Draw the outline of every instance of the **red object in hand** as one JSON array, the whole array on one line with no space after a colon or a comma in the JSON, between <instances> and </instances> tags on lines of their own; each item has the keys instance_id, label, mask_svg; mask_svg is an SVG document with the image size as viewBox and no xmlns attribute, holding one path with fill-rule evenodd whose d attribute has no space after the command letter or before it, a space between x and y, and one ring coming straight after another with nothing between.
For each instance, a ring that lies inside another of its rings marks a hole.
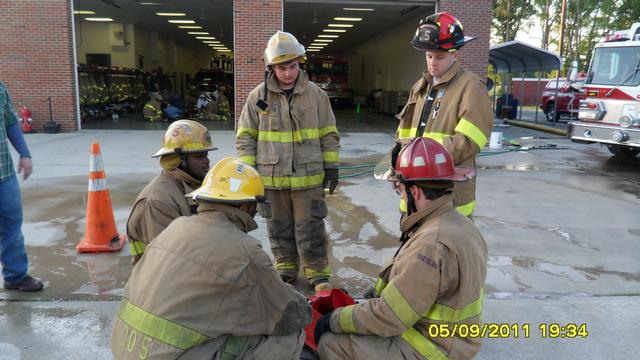
<instances>
[{"instance_id":1,"label":"red object in hand","mask_svg":"<svg viewBox=\"0 0 640 360\"><path fill-rule=\"evenodd\" d=\"M342 289L333 289L329 290L324 290L317 293L309 298L312 308L312 322L305 327L306 338L305 343L307 346L317 352L317 345L314 339L314 332L318 319L323 315L336 309L350 305L356 304L355 300Z\"/></svg>"}]
</instances>

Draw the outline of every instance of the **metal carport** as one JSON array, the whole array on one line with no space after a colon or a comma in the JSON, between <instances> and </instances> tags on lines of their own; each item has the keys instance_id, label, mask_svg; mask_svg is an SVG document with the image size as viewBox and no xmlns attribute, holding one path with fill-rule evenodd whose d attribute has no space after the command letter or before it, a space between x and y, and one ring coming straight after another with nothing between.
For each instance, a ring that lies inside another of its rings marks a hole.
<instances>
[{"instance_id":1,"label":"metal carport","mask_svg":"<svg viewBox=\"0 0 640 360\"><path fill-rule=\"evenodd\" d=\"M496 73L514 73L521 72L524 79L524 73L535 71L545 71L558 70L556 78L556 85L558 81L561 64L561 58L556 54L544 49L529 45L517 40L507 42L490 46L489 57L489 63L494 67L494 78ZM522 106L520 106L520 112L518 118L521 119L522 111ZM536 112L535 121L537 122L538 109L536 106ZM525 83L521 81L521 96L522 94L522 87ZM495 87L494 89L494 107L495 105ZM558 86L556 86L556 99L557 97ZM540 79L540 73L538 76L538 86Z\"/></svg>"}]
</instances>

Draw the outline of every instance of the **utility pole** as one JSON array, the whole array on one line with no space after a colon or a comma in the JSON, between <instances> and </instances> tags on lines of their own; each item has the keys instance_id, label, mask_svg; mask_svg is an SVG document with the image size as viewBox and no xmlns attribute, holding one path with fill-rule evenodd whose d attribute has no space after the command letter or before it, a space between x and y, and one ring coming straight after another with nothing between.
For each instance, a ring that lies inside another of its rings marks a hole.
<instances>
[{"instance_id":1,"label":"utility pole","mask_svg":"<svg viewBox=\"0 0 640 360\"><path fill-rule=\"evenodd\" d=\"M562 0L561 14L561 18L560 20L561 24L560 33L559 48L558 52L562 62L561 66L562 68L564 64L563 52L565 24L566 18L565 13L566 15L566 4L567 0Z\"/></svg>"}]
</instances>

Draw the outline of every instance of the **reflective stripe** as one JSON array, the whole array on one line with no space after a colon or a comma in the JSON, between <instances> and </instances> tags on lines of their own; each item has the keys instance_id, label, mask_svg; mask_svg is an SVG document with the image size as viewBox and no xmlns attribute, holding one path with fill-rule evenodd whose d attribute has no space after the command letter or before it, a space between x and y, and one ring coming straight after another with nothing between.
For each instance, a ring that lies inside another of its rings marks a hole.
<instances>
[{"instance_id":1,"label":"reflective stripe","mask_svg":"<svg viewBox=\"0 0 640 360\"><path fill-rule=\"evenodd\" d=\"M473 213L474 210L476 205L476 201L474 199L473 201L468 203L464 205L458 206L456 208L457 211L464 215L468 217L469 216Z\"/></svg>"},{"instance_id":2,"label":"reflective stripe","mask_svg":"<svg viewBox=\"0 0 640 360\"><path fill-rule=\"evenodd\" d=\"M401 198L399 204L399 208L402 213L407 213L407 204L405 200Z\"/></svg>"},{"instance_id":3,"label":"reflective stripe","mask_svg":"<svg viewBox=\"0 0 640 360\"><path fill-rule=\"evenodd\" d=\"M238 128L236 137L240 137L245 134L247 134L253 138L256 139L258 136L258 131L257 129L247 128Z\"/></svg>"},{"instance_id":4,"label":"reflective stripe","mask_svg":"<svg viewBox=\"0 0 640 360\"><path fill-rule=\"evenodd\" d=\"M226 340L221 352L220 360L234 360L238 358L242 353L245 349L248 342L248 337L244 336L234 336L230 335Z\"/></svg>"},{"instance_id":5,"label":"reflective stripe","mask_svg":"<svg viewBox=\"0 0 640 360\"><path fill-rule=\"evenodd\" d=\"M438 347L426 338L419 332L415 328L411 328L404 332L401 337L415 349L419 353L425 358L429 360L444 360L449 359L446 354L441 351Z\"/></svg>"},{"instance_id":6,"label":"reflective stripe","mask_svg":"<svg viewBox=\"0 0 640 360\"><path fill-rule=\"evenodd\" d=\"M473 302L460 309L455 309L445 305L435 303L423 316L431 320L453 322L459 322L472 317L479 316L481 312L484 288L481 288L479 298Z\"/></svg>"},{"instance_id":7,"label":"reflective stripe","mask_svg":"<svg viewBox=\"0 0 640 360\"><path fill-rule=\"evenodd\" d=\"M261 176L265 187L288 188L294 188L313 187L321 185L324 177L324 173L316 175L295 177L289 176L277 177Z\"/></svg>"},{"instance_id":8,"label":"reflective stripe","mask_svg":"<svg viewBox=\"0 0 640 360\"><path fill-rule=\"evenodd\" d=\"M145 251L146 246L143 242L135 240L133 240L129 238L129 246L131 255L142 255Z\"/></svg>"},{"instance_id":9,"label":"reflective stripe","mask_svg":"<svg viewBox=\"0 0 640 360\"><path fill-rule=\"evenodd\" d=\"M316 270L308 267L304 267L304 273L306 278L310 280L317 278L327 278L331 276L332 272L331 267L327 266L320 270Z\"/></svg>"},{"instance_id":10,"label":"reflective stripe","mask_svg":"<svg viewBox=\"0 0 640 360\"><path fill-rule=\"evenodd\" d=\"M421 317L406 300L399 290L396 286L393 280L383 289L381 296L390 307L394 313L407 328L411 328Z\"/></svg>"},{"instance_id":11,"label":"reflective stripe","mask_svg":"<svg viewBox=\"0 0 640 360\"><path fill-rule=\"evenodd\" d=\"M462 118L459 122L455 129L455 131L463 134L473 140L478 146L481 150L485 146L487 142L487 138L485 134L474 124L467 120Z\"/></svg>"},{"instance_id":12,"label":"reflective stripe","mask_svg":"<svg viewBox=\"0 0 640 360\"><path fill-rule=\"evenodd\" d=\"M353 309L355 305L350 305L340 309L339 316L339 321L340 327L343 333L357 333L353 320Z\"/></svg>"},{"instance_id":13,"label":"reflective stripe","mask_svg":"<svg viewBox=\"0 0 640 360\"><path fill-rule=\"evenodd\" d=\"M107 186L106 179L90 179L88 182L88 191L91 192L107 190Z\"/></svg>"},{"instance_id":14,"label":"reflective stripe","mask_svg":"<svg viewBox=\"0 0 640 360\"><path fill-rule=\"evenodd\" d=\"M130 326L145 334L173 347L183 350L186 350L209 340L209 337L185 326L179 324L162 318L130 303L128 299L123 298L117 312L118 317Z\"/></svg>"},{"instance_id":15,"label":"reflective stripe","mask_svg":"<svg viewBox=\"0 0 640 360\"><path fill-rule=\"evenodd\" d=\"M318 139L332 133L337 133L337 128L334 126L323 128L310 128L293 131L261 131L257 132L258 141L273 142L282 142L286 143L295 141L298 142L305 140L313 140Z\"/></svg>"},{"instance_id":16,"label":"reflective stripe","mask_svg":"<svg viewBox=\"0 0 640 360\"><path fill-rule=\"evenodd\" d=\"M450 134L430 132L432 133L427 133L423 134L423 137L428 138L430 138L436 141L441 144L443 144L444 138L451 135L448 135Z\"/></svg>"},{"instance_id":17,"label":"reflective stripe","mask_svg":"<svg viewBox=\"0 0 640 360\"><path fill-rule=\"evenodd\" d=\"M103 164L101 155L91 155L90 160L90 167L89 171L91 172L100 171L104 171L104 166Z\"/></svg>"},{"instance_id":18,"label":"reflective stripe","mask_svg":"<svg viewBox=\"0 0 640 360\"><path fill-rule=\"evenodd\" d=\"M249 165L254 166L256 165L256 156L240 156L239 159Z\"/></svg>"},{"instance_id":19,"label":"reflective stripe","mask_svg":"<svg viewBox=\"0 0 640 360\"><path fill-rule=\"evenodd\" d=\"M340 161L339 154L337 151L327 151L323 152L323 160L326 162L338 162Z\"/></svg>"},{"instance_id":20,"label":"reflective stripe","mask_svg":"<svg viewBox=\"0 0 640 360\"><path fill-rule=\"evenodd\" d=\"M415 137L415 136L417 132L417 127L412 127L414 128L398 128L397 132L398 134L398 138L401 139L406 139Z\"/></svg>"},{"instance_id":21,"label":"reflective stripe","mask_svg":"<svg viewBox=\"0 0 640 360\"><path fill-rule=\"evenodd\" d=\"M381 278L378 278L374 288L376 297L379 297L386 286L387 285L385 281Z\"/></svg>"},{"instance_id":22,"label":"reflective stripe","mask_svg":"<svg viewBox=\"0 0 640 360\"><path fill-rule=\"evenodd\" d=\"M157 111L155 107L155 106L152 105L147 103L144 107L148 109L150 109L154 111Z\"/></svg>"},{"instance_id":23,"label":"reflective stripe","mask_svg":"<svg viewBox=\"0 0 640 360\"><path fill-rule=\"evenodd\" d=\"M294 263L284 262L276 262L275 265L275 269L278 270L296 270L298 269L298 265Z\"/></svg>"}]
</instances>

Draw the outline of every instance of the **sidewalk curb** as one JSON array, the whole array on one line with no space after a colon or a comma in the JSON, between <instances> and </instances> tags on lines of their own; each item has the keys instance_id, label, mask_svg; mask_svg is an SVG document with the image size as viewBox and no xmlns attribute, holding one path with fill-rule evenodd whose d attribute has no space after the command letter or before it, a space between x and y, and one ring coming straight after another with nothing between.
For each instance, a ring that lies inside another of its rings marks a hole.
<instances>
[{"instance_id":1,"label":"sidewalk curb","mask_svg":"<svg viewBox=\"0 0 640 360\"><path fill-rule=\"evenodd\" d=\"M536 130L555 134L563 136L567 136L567 130L565 130L553 127L537 124L535 124L523 121L513 120L509 120L505 119L503 123L507 124Z\"/></svg>"}]
</instances>

